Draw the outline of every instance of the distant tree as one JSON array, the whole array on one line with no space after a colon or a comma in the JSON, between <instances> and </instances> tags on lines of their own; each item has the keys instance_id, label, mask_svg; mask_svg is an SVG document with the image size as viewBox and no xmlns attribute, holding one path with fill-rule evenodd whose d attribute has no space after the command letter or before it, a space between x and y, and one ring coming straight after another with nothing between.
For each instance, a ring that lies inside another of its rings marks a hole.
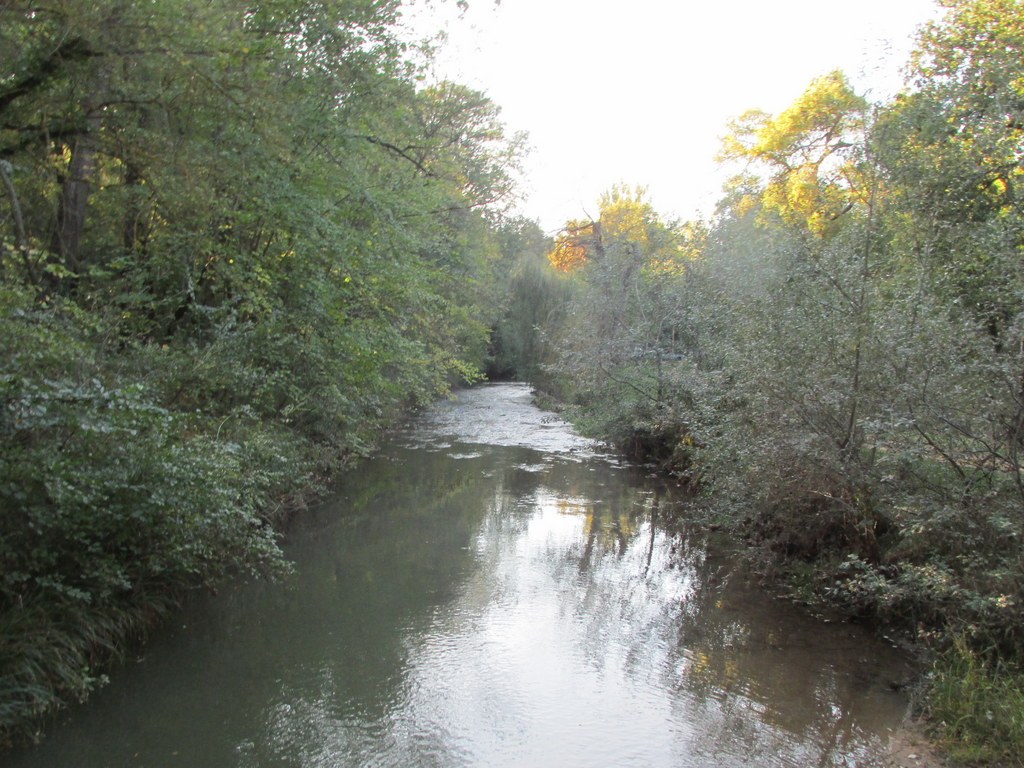
<instances>
[{"instance_id":1,"label":"distant tree","mask_svg":"<svg viewBox=\"0 0 1024 768\"><path fill-rule=\"evenodd\" d=\"M677 412L684 398L680 396L681 377L687 364L685 357L689 335L687 308L676 293L703 234L699 227L684 228L665 223L650 204L643 189L616 186L599 199L599 218L587 225L571 221L560 234L549 258L556 267L571 264L574 293L561 327L550 331L558 339L559 359L553 367L580 405L592 429L609 437L631 451L653 452L664 460L678 449L683 422Z\"/></svg>"}]
</instances>

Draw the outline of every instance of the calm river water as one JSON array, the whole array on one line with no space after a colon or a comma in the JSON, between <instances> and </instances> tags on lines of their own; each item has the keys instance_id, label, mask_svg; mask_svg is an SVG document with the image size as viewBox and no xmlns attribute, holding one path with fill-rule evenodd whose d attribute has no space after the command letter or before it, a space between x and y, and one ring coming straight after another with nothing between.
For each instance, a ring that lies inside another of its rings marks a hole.
<instances>
[{"instance_id":1,"label":"calm river water","mask_svg":"<svg viewBox=\"0 0 1024 768\"><path fill-rule=\"evenodd\" d=\"M87 705L61 718L40 748L3 757L10 768L183 767L187 768L501 766L569 768L573 766L876 766L907 705L889 686L906 673L901 658L852 627L818 624L750 585L734 559L685 522L685 503L662 483L605 455L555 417L533 408L528 387L502 383L473 389L419 419L379 454L342 478L335 498L298 520L287 541L297 572L288 583L239 585L196 603L138 659L131 659Z\"/></svg>"}]
</instances>

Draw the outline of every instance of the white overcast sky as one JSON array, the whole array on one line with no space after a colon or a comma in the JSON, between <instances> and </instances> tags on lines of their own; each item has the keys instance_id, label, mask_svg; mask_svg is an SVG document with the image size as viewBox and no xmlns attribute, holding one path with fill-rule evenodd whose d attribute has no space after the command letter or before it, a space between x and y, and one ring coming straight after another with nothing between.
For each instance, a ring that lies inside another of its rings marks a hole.
<instances>
[{"instance_id":1,"label":"white overcast sky","mask_svg":"<svg viewBox=\"0 0 1024 768\"><path fill-rule=\"evenodd\" d=\"M711 212L726 173L713 162L728 120L753 107L776 114L801 94L812 79L839 67L868 98L881 98L897 90L916 27L940 13L933 0L859 0L855 3L820 0L506 0L470 0L469 10L459 15L451 2L435 4L420 8L414 24L425 33L442 30L448 35L435 64L435 77L455 80L483 91L502 109L502 117L510 131L527 131L531 151L526 161L521 212L553 232L567 219L596 213L599 194L618 182L645 186L656 209L666 217L691 218Z\"/></svg>"}]
</instances>

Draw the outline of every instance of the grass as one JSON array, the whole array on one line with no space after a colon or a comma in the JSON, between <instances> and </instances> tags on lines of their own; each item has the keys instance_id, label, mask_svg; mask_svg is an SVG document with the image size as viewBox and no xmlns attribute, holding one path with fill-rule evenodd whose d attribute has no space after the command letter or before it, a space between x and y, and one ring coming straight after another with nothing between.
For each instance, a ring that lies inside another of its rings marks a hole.
<instances>
[{"instance_id":1,"label":"grass","mask_svg":"<svg viewBox=\"0 0 1024 768\"><path fill-rule=\"evenodd\" d=\"M970 648L964 638L957 638L950 649L937 660L933 669L927 697L927 712L936 729L940 741L954 760L974 765L1024 767L1024 670L999 660L991 662Z\"/></svg>"},{"instance_id":2,"label":"grass","mask_svg":"<svg viewBox=\"0 0 1024 768\"><path fill-rule=\"evenodd\" d=\"M147 627L167 612L173 601L164 597L137 604L93 606L38 603L0 612L0 750L18 743L38 741L47 722L46 718L71 702L84 700L93 689L106 683L106 677L98 671L121 657L126 646L143 635Z\"/></svg>"}]
</instances>

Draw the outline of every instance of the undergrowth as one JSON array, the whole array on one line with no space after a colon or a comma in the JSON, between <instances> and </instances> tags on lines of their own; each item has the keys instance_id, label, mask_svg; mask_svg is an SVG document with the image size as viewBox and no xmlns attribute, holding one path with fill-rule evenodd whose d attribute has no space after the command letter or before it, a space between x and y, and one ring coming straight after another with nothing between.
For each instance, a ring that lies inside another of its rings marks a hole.
<instances>
[{"instance_id":1,"label":"undergrowth","mask_svg":"<svg viewBox=\"0 0 1024 768\"><path fill-rule=\"evenodd\" d=\"M972 649L968 641L962 636L954 639L950 648L937 657L928 681L927 712L941 742L954 760L976 765L1024 767L1024 670L1019 666Z\"/></svg>"}]
</instances>

